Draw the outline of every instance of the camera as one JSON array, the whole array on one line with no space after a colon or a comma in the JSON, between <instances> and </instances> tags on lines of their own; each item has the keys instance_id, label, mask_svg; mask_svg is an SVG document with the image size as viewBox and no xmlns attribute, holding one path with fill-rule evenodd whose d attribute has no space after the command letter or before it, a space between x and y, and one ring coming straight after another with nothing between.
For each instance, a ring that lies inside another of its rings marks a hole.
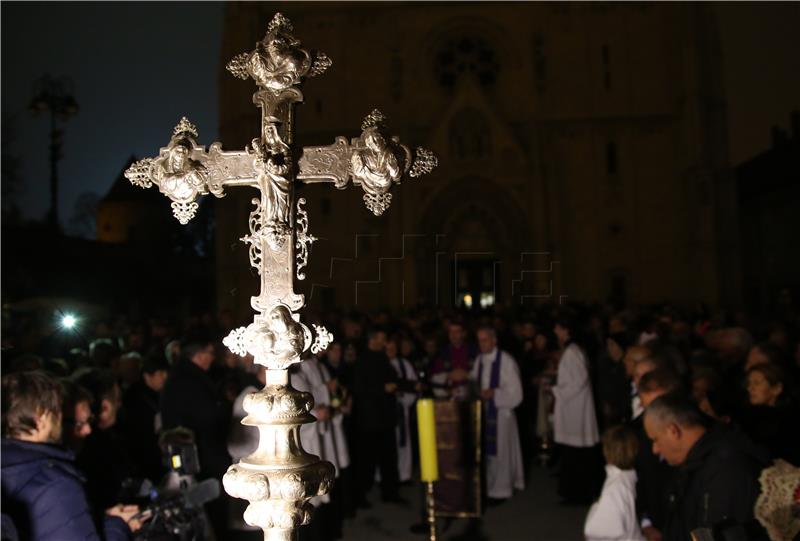
<instances>
[{"instance_id":1,"label":"camera","mask_svg":"<svg viewBox=\"0 0 800 541\"><path fill-rule=\"evenodd\" d=\"M138 541L197 541L205 539L209 528L203 505L217 498L220 493L220 482L215 479L207 479L201 482L196 482L194 476L199 470L199 461L195 444L183 438L169 438L162 442L163 461L170 471L157 489L147 480L140 482L135 492L138 497L145 500L138 516L147 520L139 531L135 532L134 539Z\"/></svg>"}]
</instances>

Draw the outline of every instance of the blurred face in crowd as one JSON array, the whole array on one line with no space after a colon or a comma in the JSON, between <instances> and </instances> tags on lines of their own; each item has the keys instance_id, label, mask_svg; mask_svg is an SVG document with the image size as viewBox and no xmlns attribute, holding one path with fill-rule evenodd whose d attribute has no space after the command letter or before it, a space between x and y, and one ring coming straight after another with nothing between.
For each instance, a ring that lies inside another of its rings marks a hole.
<instances>
[{"instance_id":1,"label":"blurred face in crowd","mask_svg":"<svg viewBox=\"0 0 800 541\"><path fill-rule=\"evenodd\" d=\"M213 344L207 344L204 348L197 351L192 358L192 362L205 371L209 370L215 358L215 352Z\"/></svg>"},{"instance_id":2,"label":"blurred face in crowd","mask_svg":"<svg viewBox=\"0 0 800 541\"><path fill-rule=\"evenodd\" d=\"M615 362L620 360L623 356L623 351L619 344L612 338L608 338L606 342L606 347L609 358Z\"/></svg>"},{"instance_id":3,"label":"blurred face in crowd","mask_svg":"<svg viewBox=\"0 0 800 541\"><path fill-rule=\"evenodd\" d=\"M700 376L692 378L692 397L698 404L707 397L711 384L707 377Z\"/></svg>"},{"instance_id":4,"label":"blurred face in crowd","mask_svg":"<svg viewBox=\"0 0 800 541\"><path fill-rule=\"evenodd\" d=\"M770 362L769 358L760 350L758 346L753 346L748 354L745 365L745 372L755 366L762 364L766 364Z\"/></svg>"},{"instance_id":5,"label":"blurred face in crowd","mask_svg":"<svg viewBox=\"0 0 800 541\"><path fill-rule=\"evenodd\" d=\"M633 382L637 387L642 376L646 374L655 370L656 366L654 362L648 359L642 359L635 364L633 374Z\"/></svg>"},{"instance_id":6,"label":"blurred face in crowd","mask_svg":"<svg viewBox=\"0 0 800 541\"><path fill-rule=\"evenodd\" d=\"M625 322L621 318L617 317L614 317L609 320L609 334L615 334L626 331L627 329Z\"/></svg>"},{"instance_id":7,"label":"blurred face in crowd","mask_svg":"<svg viewBox=\"0 0 800 541\"><path fill-rule=\"evenodd\" d=\"M406 338L401 341L400 347L401 351L401 355L406 358L411 358L413 353L415 349L414 342L407 338Z\"/></svg>"},{"instance_id":8,"label":"blurred face in crowd","mask_svg":"<svg viewBox=\"0 0 800 541\"><path fill-rule=\"evenodd\" d=\"M368 347L373 351L384 351L386 346L386 332L381 331L370 334Z\"/></svg>"},{"instance_id":9,"label":"blurred face in crowd","mask_svg":"<svg viewBox=\"0 0 800 541\"><path fill-rule=\"evenodd\" d=\"M751 405L775 406L778 398L783 391L783 386L780 382L774 385L770 384L762 372L758 370L753 370L748 374L747 381L747 388Z\"/></svg>"},{"instance_id":10,"label":"blurred face in crowd","mask_svg":"<svg viewBox=\"0 0 800 541\"><path fill-rule=\"evenodd\" d=\"M677 424L669 422L662 423L654 419L652 415L645 414L644 425L646 432L652 443L652 449L653 453L659 456L672 466L678 466L684 462L694 441L690 444L687 440L685 432Z\"/></svg>"},{"instance_id":11,"label":"blurred face in crowd","mask_svg":"<svg viewBox=\"0 0 800 541\"><path fill-rule=\"evenodd\" d=\"M623 360L625 365L626 375L631 378L633 378L636 363L649 355L649 350L641 346L631 346L626 351Z\"/></svg>"},{"instance_id":12,"label":"blurred face in crowd","mask_svg":"<svg viewBox=\"0 0 800 541\"><path fill-rule=\"evenodd\" d=\"M646 408L656 399L666 393L663 389L655 389L653 390L642 390L638 391L642 407Z\"/></svg>"},{"instance_id":13,"label":"blurred face in crowd","mask_svg":"<svg viewBox=\"0 0 800 541\"><path fill-rule=\"evenodd\" d=\"M527 340L531 340L535 338L536 334L536 328L534 324L530 322L527 322L522 325L521 332L523 338Z\"/></svg>"},{"instance_id":14,"label":"blurred face in crowd","mask_svg":"<svg viewBox=\"0 0 800 541\"><path fill-rule=\"evenodd\" d=\"M554 328L554 332L558 340L560 346L562 347L568 342L570 338L570 334L569 329L564 327L557 323Z\"/></svg>"},{"instance_id":15,"label":"blurred face in crowd","mask_svg":"<svg viewBox=\"0 0 800 541\"><path fill-rule=\"evenodd\" d=\"M356 349L353 344L348 344L344 351L343 358L346 363L354 363L357 359L358 354Z\"/></svg>"},{"instance_id":16,"label":"blurred face in crowd","mask_svg":"<svg viewBox=\"0 0 800 541\"><path fill-rule=\"evenodd\" d=\"M119 409L121 405L121 392L119 387L116 383L109 398L104 398L101 402L101 407L97 422L98 429L107 429L115 425Z\"/></svg>"},{"instance_id":17,"label":"blurred face in crowd","mask_svg":"<svg viewBox=\"0 0 800 541\"><path fill-rule=\"evenodd\" d=\"M75 404L73 433L72 436L76 439L82 439L88 436L92 432L91 424L93 420L93 416L91 413L90 405L88 401L82 401Z\"/></svg>"},{"instance_id":18,"label":"blurred face in crowd","mask_svg":"<svg viewBox=\"0 0 800 541\"><path fill-rule=\"evenodd\" d=\"M393 340L389 340L391 341L386 342L385 350L388 358L391 359L397 358L398 354L398 350L397 343Z\"/></svg>"},{"instance_id":19,"label":"blurred face in crowd","mask_svg":"<svg viewBox=\"0 0 800 541\"><path fill-rule=\"evenodd\" d=\"M496 339L495 334L487 330L483 329L478 331L477 336L479 348L482 353L488 353L492 351L496 346Z\"/></svg>"},{"instance_id":20,"label":"blurred face in crowd","mask_svg":"<svg viewBox=\"0 0 800 541\"><path fill-rule=\"evenodd\" d=\"M438 351L438 345L435 339L430 338L425 340L424 346L425 354L429 359L433 359L437 355Z\"/></svg>"},{"instance_id":21,"label":"blurred face in crowd","mask_svg":"<svg viewBox=\"0 0 800 541\"><path fill-rule=\"evenodd\" d=\"M147 386L152 390L156 392L160 392L164 386L168 376L168 372L165 370L157 370L152 373L144 373L143 378Z\"/></svg>"},{"instance_id":22,"label":"blurred face in crowd","mask_svg":"<svg viewBox=\"0 0 800 541\"><path fill-rule=\"evenodd\" d=\"M329 347L326 352L326 357L329 363L333 366L339 366L342 356L342 347L340 343L332 343Z\"/></svg>"},{"instance_id":23,"label":"blurred face in crowd","mask_svg":"<svg viewBox=\"0 0 800 541\"><path fill-rule=\"evenodd\" d=\"M465 333L463 327L459 324L450 324L448 328L448 338L451 345L455 347L461 347L464 341Z\"/></svg>"}]
</instances>

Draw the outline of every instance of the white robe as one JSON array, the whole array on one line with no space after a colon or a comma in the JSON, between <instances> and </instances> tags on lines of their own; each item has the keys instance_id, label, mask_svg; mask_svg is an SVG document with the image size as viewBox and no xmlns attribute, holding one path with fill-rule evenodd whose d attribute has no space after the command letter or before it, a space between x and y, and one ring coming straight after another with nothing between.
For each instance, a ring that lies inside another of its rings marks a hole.
<instances>
[{"instance_id":1,"label":"white robe","mask_svg":"<svg viewBox=\"0 0 800 541\"><path fill-rule=\"evenodd\" d=\"M337 411L327 420L301 426L301 440L304 446L307 440L318 450L317 454L322 459L330 462L336 467L336 476L338 477L341 469L349 467L349 453L343 427L343 414ZM315 406L329 406L331 402L330 392L327 384L332 378L327 368L314 356L300 363L300 372L304 377L304 383L309 387L304 389L296 388L311 393L314 399ZM311 443L311 439L319 440Z\"/></svg>"},{"instance_id":2,"label":"white robe","mask_svg":"<svg viewBox=\"0 0 800 541\"><path fill-rule=\"evenodd\" d=\"M606 479L599 500L593 504L588 513L584 528L584 534L587 541L644 541L645 539L638 524L635 506L636 480L636 470L621 470L617 467L612 465L606 465Z\"/></svg>"},{"instance_id":3,"label":"white robe","mask_svg":"<svg viewBox=\"0 0 800 541\"><path fill-rule=\"evenodd\" d=\"M257 427L242 425L241 421L247 414L243 407L243 401L248 394L255 392L259 390L254 386L248 386L237 397L233 405L231 423L227 443L227 448L234 464L238 463L241 459L251 454L257 449L259 441L259 432Z\"/></svg>"},{"instance_id":4,"label":"white robe","mask_svg":"<svg viewBox=\"0 0 800 541\"><path fill-rule=\"evenodd\" d=\"M417 399L417 394L413 392L398 392L397 399L400 406L404 411L404 419L398 419L398 425L396 431L396 435L398 454L398 464L399 480L402 482L411 480L412 476L412 447L410 427L410 418ZM399 364L402 363L405 370L405 379L408 381L419 381L413 365L408 360L401 358L390 359L390 363L401 380L403 378L403 374ZM401 429L399 425L403 421L406 436L405 441L405 445L400 446L400 435Z\"/></svg>"},{"instance_id":5,"label":"white robe","mask_svg":"<svg viewBox=\"0 0 800 541\"><path fill-rule=\"evenodd\" d=\"M300 439L304 450L309 453L318 456L321 460L330 462L334 465L336 478L340 475L340 470L349 466L349 455L342 426L342 413L335 413L331 419L302 425L300 429ZM300 370L290 371L290 380L292 387L298 390L311 393L314 399L315 407L330 405L330 395L326 382L331 378L327 370L316 358L312 357L300 363ZM310 503L317 507L330 501L329 495L311 497Z\"/></svg>"},{"instance_id":6,"label":"white robe","mask_svg":"<svg viewBox=\"0 0 800 541\"><path fill-rule=\"evenodd\" d=\"M558 369L557 384L551 389L555 399L554 408L554 442L575 447L591 447L599 443L599 436L592 391L588 370L587 361L581 349L576 344L570 344L565 350L559 362Z\"/></svg>"},{"instance_id":7,"label":"white robe","mask_svg":"<svg viewBox=\"0 0 800 541\"><path fill-rule=\"evenodd\" d=\"M511 497L514 489L524 490L524 475L522 455L516 418L514 410L522 401L523 393L517 362L508 353L503 351L500 357L500 370L499 385L494 392L494 399L497 410L497 456L486 456L487 488L488 498L505 499ZM472 380L476 382L481 390L491 388L491 368L496 356L496 348L490 352L476 356L471 373ZM478 382L481 360L484 366L480 382Z\"/></svg>"}]
</instances>

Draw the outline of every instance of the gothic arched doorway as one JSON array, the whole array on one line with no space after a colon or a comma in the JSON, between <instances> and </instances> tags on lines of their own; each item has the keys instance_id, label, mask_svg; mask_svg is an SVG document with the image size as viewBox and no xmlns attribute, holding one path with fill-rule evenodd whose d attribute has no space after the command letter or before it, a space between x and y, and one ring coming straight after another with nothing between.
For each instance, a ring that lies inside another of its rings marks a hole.
<instances>
[{"instance_id":1,"label":"gothic arched doorway","mask_svg":"<svg viewBox=\"0 0 800 541\"><path fill-rule=\"evenodd\" d=\"M506 189L495 182L484 178L469 177L453 181L434 195L426 205L422 215L421 225L434 241L434 258L427 258L427 264L421 267L418 279L419 290L427 301L439 305L478 308L508 302L512 293L511 285L516 269L515 264L530 234L531 225L524 212Z\"/></svg>"}]
</instances>

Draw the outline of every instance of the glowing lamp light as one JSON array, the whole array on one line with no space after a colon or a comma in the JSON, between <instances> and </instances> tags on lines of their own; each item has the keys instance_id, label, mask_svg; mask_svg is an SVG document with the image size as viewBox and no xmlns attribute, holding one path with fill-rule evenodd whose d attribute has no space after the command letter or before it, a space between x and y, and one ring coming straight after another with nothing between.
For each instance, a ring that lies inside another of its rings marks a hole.
<instances>
[{"instance_id":1,"label":"glowing lamp light","mask_svg":"<svg viewBox=\"0 0 800 541\"><path fill-rule=\"evenodd\" d=\"M62 319L61 323L63 328L68 329L73 329L77 322L77 318L71 314L65 314Z\"/></svg>"}]
</instances>

